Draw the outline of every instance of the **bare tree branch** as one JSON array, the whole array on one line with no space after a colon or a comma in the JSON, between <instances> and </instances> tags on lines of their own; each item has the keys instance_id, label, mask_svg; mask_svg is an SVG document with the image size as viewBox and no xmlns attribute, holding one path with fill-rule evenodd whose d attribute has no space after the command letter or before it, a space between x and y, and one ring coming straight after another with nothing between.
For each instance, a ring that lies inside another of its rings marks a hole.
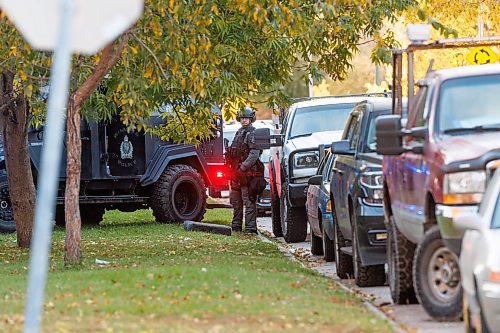
<instances>
[{"instance_id":1,"label":"bare tree branch","mask_svg":"<svg viewBox=\"0 0 500 333\"><path fill-rule=\"evenodd\" d=\"M133 33L132 34L132 35L137 42L148 51L155 61L163 76L165 80L168 80L168 78L159 60L153 51Z\"/></svg>"}]
</instances>

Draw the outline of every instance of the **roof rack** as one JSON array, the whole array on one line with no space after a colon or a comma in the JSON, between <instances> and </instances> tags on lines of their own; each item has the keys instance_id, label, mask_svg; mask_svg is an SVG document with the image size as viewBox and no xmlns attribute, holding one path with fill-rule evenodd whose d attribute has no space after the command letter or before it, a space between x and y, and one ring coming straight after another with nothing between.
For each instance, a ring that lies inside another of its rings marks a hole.
<instances>
[{"instance_id":1,"label":"roof rack","mask_svg":"<svg viewBox=\"0 0 500 333\"><path fill-rule=\"evenodd\" d=\"M291 98L290 100L294 103L305 101L308 101L320 99L335 98L356 97L390 97L392 96L392 92L388 91L389 92L383 92L365 93L349 94L339 95L325 96L309 97L305 97Z\"/></svg>"}]
</instances>

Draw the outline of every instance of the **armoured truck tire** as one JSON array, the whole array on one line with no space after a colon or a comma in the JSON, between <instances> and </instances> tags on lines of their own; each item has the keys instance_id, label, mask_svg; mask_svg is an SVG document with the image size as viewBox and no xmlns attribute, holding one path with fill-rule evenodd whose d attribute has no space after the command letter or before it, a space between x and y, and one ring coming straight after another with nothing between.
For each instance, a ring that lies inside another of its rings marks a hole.
<instances>
[{"instance_id":1,"label":"armoured truck tire","mask_svg":"<svg viewBox=\"0 0 500 333\"><path fill-rule=\"evenodd\" d=\"M97 226L102 220L103 216L105 212L105 208L100 205L90 205L80 205L80 210L81 224L84 225ZM56 208L55 218L55 222L57 226L65 227L65 210L64 205L58 205Z\"/></svg>"},{"instance_id":2,"label":"armoured truck tire","mask_svg":"<svg viewBox=\"0 0 500 333\"><path fill-rule=\"evenodd\" d=\"M8 184L7 177L6 175L1 175L0 178L0 232L5 233L10 232L14 232L16 229L11 201L10 200Z\"/></svg>"},{"instance_id":3,"label":"armoured truck tire","mask_svg":"<svg viewBox=\"0 0 500 333\"><path fill-rule=\"evenodd\" d=\"M415 293L413 286L412 261L416 245L411 242L398 230L393 216L391 215L387 217L387 242L386 249L388 268L388 282L390 289L392 301L396 304L413 304L418 302Z\"/></svg>"},{"instance_id":4,"label":"armoured truck tire","mask_svg":"<svg viewBox=\"0 0 500 333\"><path fill-rule=\"evenodd\" d=\"M285 189L287 186L282 187L282 193L280 203L280 216L283 236L286 242L289 243L304 242L307 236L307 225L305 207L292 207L289 205Z\"/></svg>"},{"instance_id":5,"label":"armoured truck tire","mask_svg":"<svg viewBox=\"0 0 500 333\"><path fill-rule=\"evenodd\" d=\"M152 184L151 201L151 206L153 214L158 222L165 223L181 222L186 220L199 221L203 219L206 208L206 199L205 184L203 179L196 169L187 165L179 164L168 166L164 171L156 183Z\"/></svg>"},{"instance_id":6,"label":"armoured truck tire","mask_svg":"<svg viewBox=\"0 0 500 333\"><path fill-rule=\"evenodd\" d=\"M417 297L427 313L435 319L441 321L454 321L459 320L462 316L462 295L463 291L461 285L459 264L457 255L445 246L440 234L439 227L436 225L427 230L422 240L416 249L413 267L414 285Z\"/></svg>"},{"instance_id":7,"label":"armoured truck tire","mask_svg":"<svg viewBox=\"0 0 500 333\"><path fill-rule=\"evenodd\" d=\"M273 233L275 237L282 237L283 235L281 223L280 201L275 184L271 183L271 211L272 227Z\"/></svg>"},{"instance_id":8,"label":"armoured truck tire","mask_svg":"<svg viewBox=\"0 0 500 333\"><path fill-rule=\"evenodd\" d=\"M80 208L80 213L81 217L82 225L99 225L103 218L104 212L105 214L105 209L103 206L89 205L81 205Z\"/></svg>"}]
</instances>

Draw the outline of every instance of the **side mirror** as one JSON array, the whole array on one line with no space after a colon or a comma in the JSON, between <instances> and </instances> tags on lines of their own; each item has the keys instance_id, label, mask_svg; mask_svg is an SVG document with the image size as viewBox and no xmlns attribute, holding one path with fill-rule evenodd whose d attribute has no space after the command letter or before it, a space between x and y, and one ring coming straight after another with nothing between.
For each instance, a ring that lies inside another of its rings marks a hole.
<instances>
[{"instance_id":1,"label":"side mirror","mask_svg":"<svg viewBox=\"0 0 500 333\"><path fill-rule=\"evenodd\" d=\"M479 231L481 228L481 218L479 214L477 213L462 213L453 219L453 224L456 228L464 231L467 230L475 230Z\"/></svg>"},{"instance_id":2,"label":"side mirror","mask_svg":"<svg viewBox=\"0 0 500 333\"><path fill-rule=\"evenodd\" d=\"M321 185L323 181L323 179L322 175L316 175L309 178L308 183L310 185Z\"/></svg>"},{"instance_id":3,"label":"side mirror","mask_svg":"<svg viewBox=\"0 0 500 333\"><path fill-rule=\"evenodd\" d=\"M397 115L388 115L384 116L381 116L376 119L376 135L377 153L383 155L398 155L404 152L405 150L402 143L402 138L405 134L402 129L401 122L401 116Z\"/></svg>"},{"instance_id":4,"label":"side mirror","mask_svg":"<svg viewBox=\"0 0 500 333\"><path fill-rule=\"evenodd\" d=\"M355 150L350 148L350 145L348 140L340 140L342 141L333 142L331 148L332 153L335 154L342 154L353 155L355 152Z\"/></svg>"},{"instance_id":5,"label":"side mirror","mask_svg":"<svg viewBox=\"0 0 500 333\"><path fill-rule=\"evenodd\" d=\"M250 137L250 147L253 148L262 150L267 149L271 147L278 147L282 145L282 139L281 135L272 135L269 128L259 128L254 131Z\"/></svg>"}]
</instances>

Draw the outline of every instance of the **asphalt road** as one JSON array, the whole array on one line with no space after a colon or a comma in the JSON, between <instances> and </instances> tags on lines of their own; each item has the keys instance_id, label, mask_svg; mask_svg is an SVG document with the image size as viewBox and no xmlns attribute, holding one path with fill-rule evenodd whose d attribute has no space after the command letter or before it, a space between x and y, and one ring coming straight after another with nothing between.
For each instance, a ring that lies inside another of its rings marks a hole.
<instances>
[{"instance_id":1,"label":"asphalt road","mask_svg":"<svg viewBox=\"0 0 500 333\"><path fill-rule=\"evenodd\" d=\"M396 305L392 303L388 286L378 287L360 288L355 285L353 280L347 280L341 279L336 275L335 264L325 262L321 256L313 256L310 252L310 243L306 242L291 244L286 244L283 238L281 237L276 239L281 242L284 248L308 266L325 276L336 280L344 286L356 293L363 294L367 299L387 316L397 323L403 331L415 333L455 333L464 331L463 322L438 322L429 317L420 305ZM271 217L260 217L257 222L259 231L266 237L272 237Z\"/></svg>"}]
</instances>

